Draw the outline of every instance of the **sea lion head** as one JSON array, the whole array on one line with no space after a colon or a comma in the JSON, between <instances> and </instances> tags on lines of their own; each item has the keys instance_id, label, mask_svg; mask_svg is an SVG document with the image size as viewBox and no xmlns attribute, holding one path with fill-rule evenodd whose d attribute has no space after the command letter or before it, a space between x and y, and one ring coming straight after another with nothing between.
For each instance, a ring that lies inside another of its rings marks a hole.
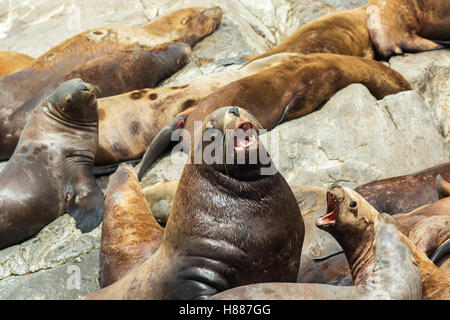
<instances>
[{"instance_id":1,"label":"sea lion head","mask_svg":"<svg viewBox=\"0 0 450 320\"><path fill-rule=\"evenodd\" d=\"M365 199L356 192L350 189L334 184L328 188L327 195L327 211L325 215L316 220L316 226L321 229L330 233L334 236L337 235L345 235L350 236L353 234L363 234L368 225L373 224L378 214L378 213Z\"/></svg>"},{"instance_id":2,"label":"sea lion head","mask_svg":"<svg viewBox=\"0 0 450 320\"><path fill-rule=\"evenodd\" d=\"M70 122L81 123L90 123L98 121L98 115L96 95L95 95L93 86L77 78L65 82L60 85L52 95L47 98L47 103L44 102L44 107L46 104L51 113L56 116Z\"/></svg>"},{"instance_id":3,"label":"sea lion head","mask_svg":"<svg viewBox=\"0 0 450 320\"><path fill-rule=\"evenodd\" d=\"M186 30L190 33L192 33L192 39L186 40L192 47L200 39L212 33L220 26L222 17L222 11L220 7L213 7L209 8L203 7L192 7L178 10L170 15L170 19L173 20L171 27L177 30Z\"/></svg>"},{"instance_id":4,"label":"sea lion head","mask_svg":"<svg viewBox=\"0 0 450 320\"><path fill-rule=\"evenodd\" d=\"M253 174L260 174L255 171L261 167L259 150L262 146L259 141L258 137L261 126L254 116L245 110L235 106L228 106L216 110L206 117L202 125L202 142L197 144L196 152L201 148L203 159L201 160L223 174L230 176L243 178L253 176ZM208 159L209 155L212 158Z\"/></svg>"}]
</instances>

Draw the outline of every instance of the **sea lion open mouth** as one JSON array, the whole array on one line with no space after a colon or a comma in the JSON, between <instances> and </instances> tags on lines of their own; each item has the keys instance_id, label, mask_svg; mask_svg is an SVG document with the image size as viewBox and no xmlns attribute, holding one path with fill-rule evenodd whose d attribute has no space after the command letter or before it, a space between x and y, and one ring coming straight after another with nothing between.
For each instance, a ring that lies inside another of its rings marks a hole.
<instances>
[{"instance_id":1,"label":"sea lion open mouth","mask_svg":"<svg viewBox=\"0 0 450 320\"><path fill-rule=\"evenodd\" d=\"M319 227L326 227L335 225L339 212L339 208L338 203L334 195L329 192L327 192L327 213L316 221L316 225Z\"/></svg>"},{"instance_id":2,"label":"sea lion open mouth","mask_svg":"<svg viewBox=\"0 0 450 320\"><path fill-rule=\"evenodd\" d=\"M238 133L240 132L235 132L234 141L234 151L243 151L249 148L257 142L257 133L252 124L248 122L246 122L242 124L236 129L239 130L239 129L243 130L244 134ZM249 134L247 133L248 129L253 131Z\"/></svg>"}]
</instances>

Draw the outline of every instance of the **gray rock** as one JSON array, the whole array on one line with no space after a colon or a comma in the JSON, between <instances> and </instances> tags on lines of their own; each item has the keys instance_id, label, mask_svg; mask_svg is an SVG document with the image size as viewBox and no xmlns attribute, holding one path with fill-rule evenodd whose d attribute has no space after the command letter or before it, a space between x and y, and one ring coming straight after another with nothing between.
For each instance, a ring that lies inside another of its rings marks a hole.
<instances>
[{"instance_id":1,"label":"gray rock","mask_svg":"<svg viewBox=\"0 0 450 320\"><path fill-rule=\"evenodd\" d=\"M98 277L99 267L99 250L82 256L78 259L69 263L48 270L44 270L23 276L13 276L0 281L0 299L5 300L42 300L46 299L59 300L76 299L99 289Z\"/></svg>"},{"instance_id":2,"label":"gray rock","mask_svg":"<svg viewBox=\"0 0 450 320\"><path fill-rule=\"evenodd\" d=\"M65 214L54 221L43 229L33 238L18 245L16 245L0 251L0 280L13 276L21 276L36 272L53 268L75 260L79 257L99 249L100 245L101 229L101 225L89 233L82 234L75 226L75 220L70 216Z\"/></svg>"},{"instance_id":3,"label":"gray rock","mask_svg":"<svg viewBox=\"0 0 450 320\"><path fill-rule=\"evenodd\" d=\"M414 54L408 54L404 56L397 56L390 59L389 63L392 68L399 72L405 77L424 99L428 106L432 109L431 113L435 124L447 141L450 142L450 127L448 119L450 119L450 49Z\"/></svg>"}]
</instances>

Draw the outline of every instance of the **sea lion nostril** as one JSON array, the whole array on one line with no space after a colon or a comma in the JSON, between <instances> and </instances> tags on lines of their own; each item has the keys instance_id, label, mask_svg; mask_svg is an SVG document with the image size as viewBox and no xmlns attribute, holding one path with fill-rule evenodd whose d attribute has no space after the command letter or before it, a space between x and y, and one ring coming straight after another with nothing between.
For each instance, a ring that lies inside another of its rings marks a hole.
<instances>
[{"instance_id":1,"label":"sea lion nostril","mask_svg":"<svg viewBox=\"0 0 450 320\"><path fill-rule=\"evenodd\" d=\"M237 117L241 116L240 115L237 107L232 107L229 109L229 113L233 114Z\"/></svg>"}]
</instances>

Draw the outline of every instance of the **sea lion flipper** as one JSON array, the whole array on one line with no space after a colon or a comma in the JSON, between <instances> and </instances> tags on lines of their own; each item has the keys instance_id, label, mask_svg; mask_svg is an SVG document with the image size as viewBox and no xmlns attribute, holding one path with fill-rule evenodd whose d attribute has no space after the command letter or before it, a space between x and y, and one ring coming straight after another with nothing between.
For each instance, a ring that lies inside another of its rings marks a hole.
<instances>
[{"instance_id":1,"label":"sea lion flipper","mask_svg":"<svg viewBox=\"0 0 450 320\"><path fill-rule=\"evenodd\" d=\"M439 199L442 199L450 196L450 183L444 180L441 176L442 175L437 175L436 178L435 183L438 194Z\"/></svg>"},{"instance_id":2,"label":"sea lion flipper","mask_svg":"<svg viewBox=\"0 0 450 320\"><path fill-rule=\"evenodd\" d=\"M96 228L102 220L104 208L104 197L102 192L96 183L93 174L87 176L80 174L77 181L69 186L68 195L68 199L69 199L66 212L76 220L76 227L83 233L89 232Z\"/></svg>"},{"instance_id":3,"label":"sea lion flipper","mask_svg":"<svg viewBox=\"0 0 450 320\"><path fill-rule=\"evenodd\" d=\"M175 117L171 122L162 129L154 139L146 151L142 159L141 166L138 173L138 178L140 182L147 171L151 166L166 149L169 145L171 141L172 132L177 129L183 127L187 117L187 115L183 113Z\"/></svg>"}]
</instances>

